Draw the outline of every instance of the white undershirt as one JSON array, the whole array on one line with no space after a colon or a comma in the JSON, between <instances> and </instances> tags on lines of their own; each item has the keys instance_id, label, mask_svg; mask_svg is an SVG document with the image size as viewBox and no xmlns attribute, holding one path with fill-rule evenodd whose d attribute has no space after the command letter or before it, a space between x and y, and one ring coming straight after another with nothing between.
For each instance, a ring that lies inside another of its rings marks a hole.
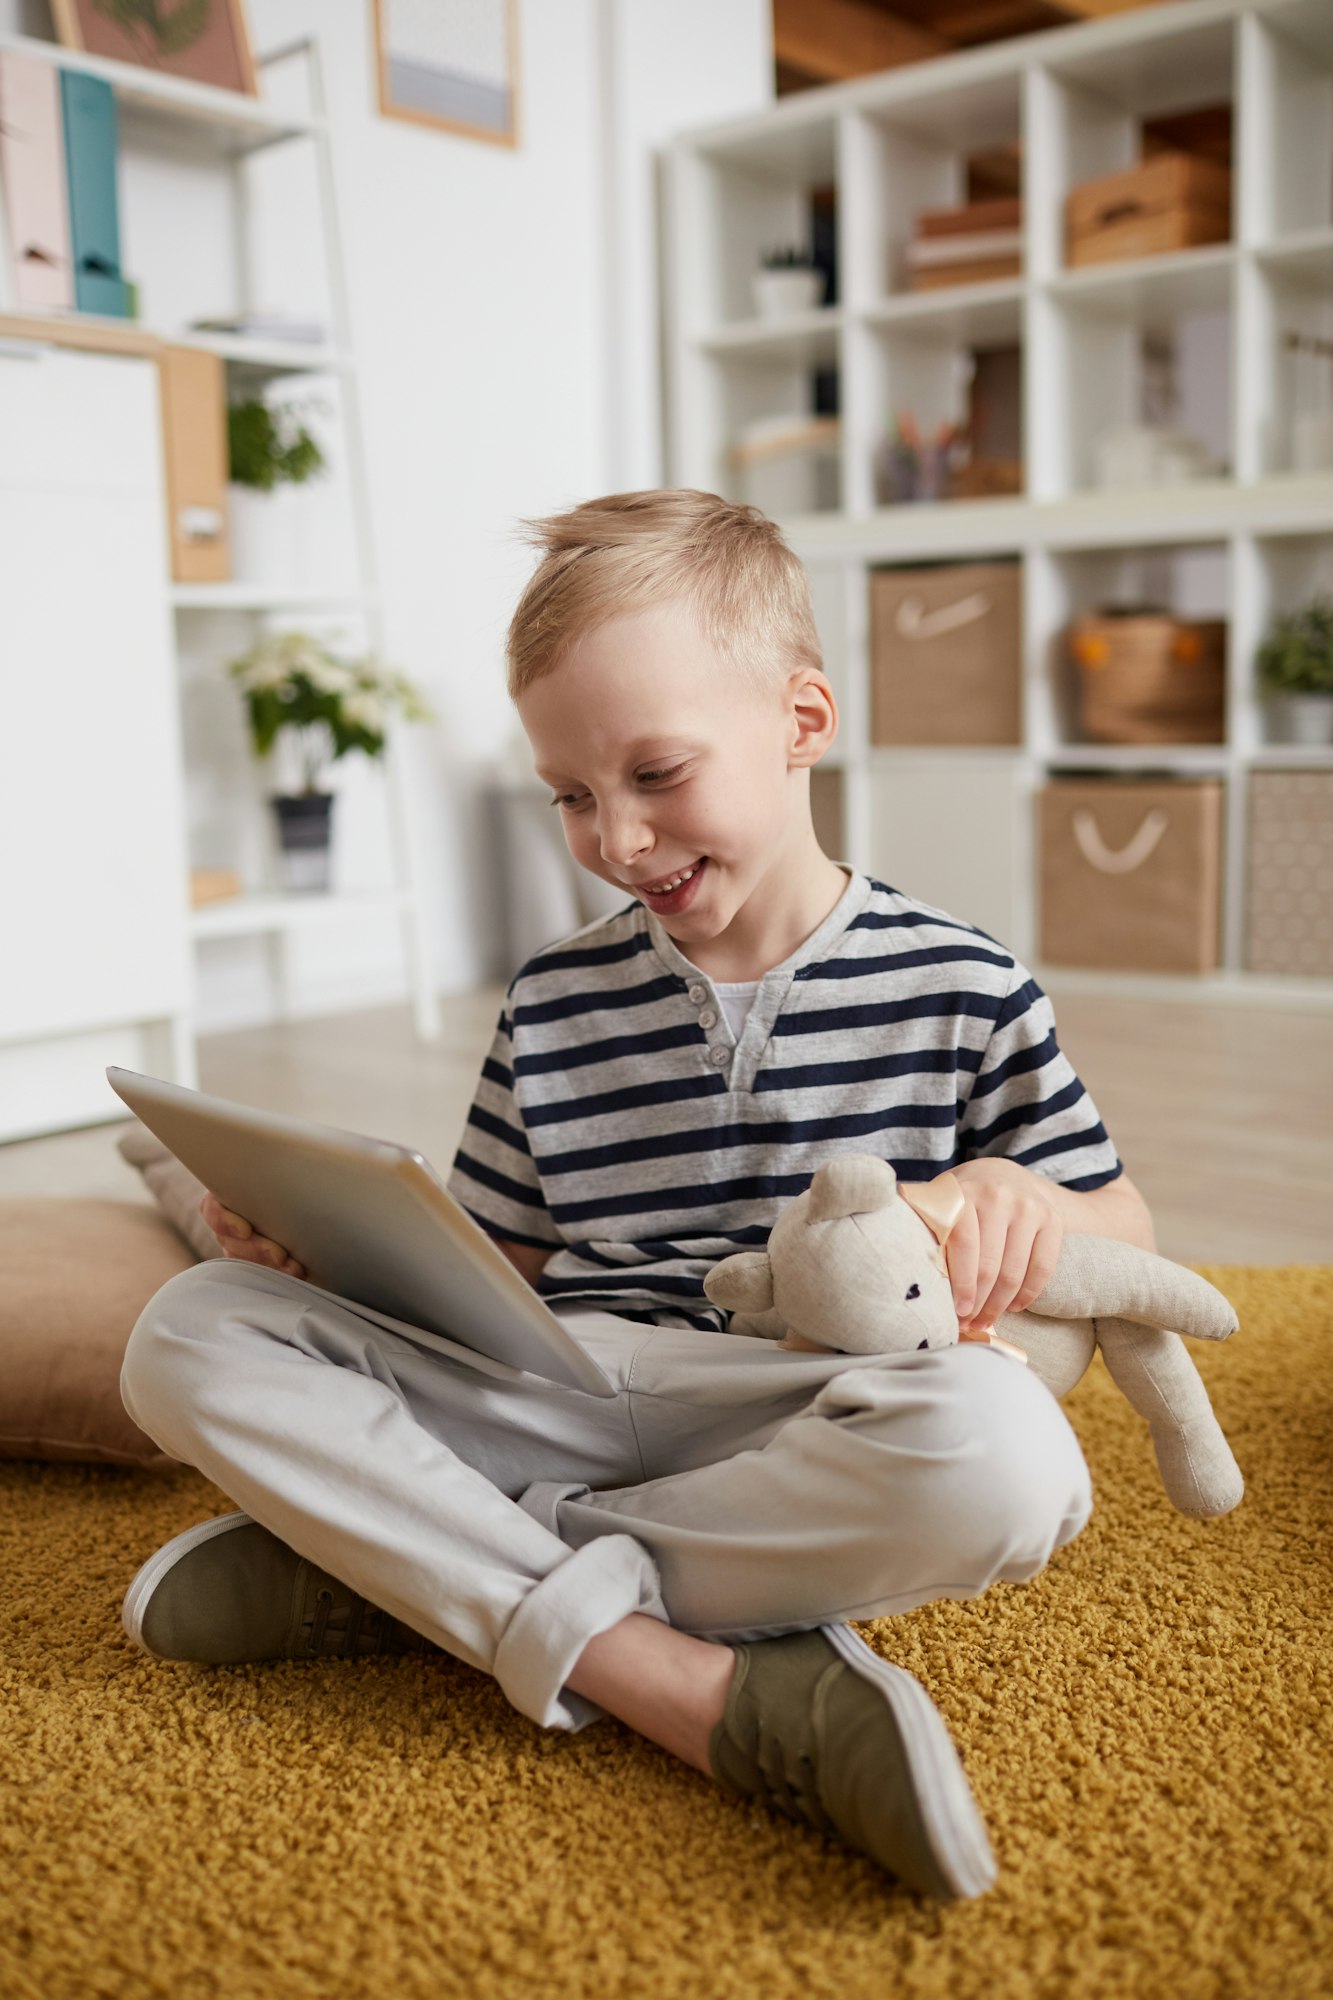
<instances>
[{"instance_id":1,"label":"white undershirt","mask_svg":"<svg viewBox=\"0 0 1333 2000\"><path fill-rule=\"evenodd\" d=\"M725 1017L738 1044L741 1038L747 1018L761 982L757 980L750 982L725 983L714 981L713 985L721 1003Z\"/></svg>"}]
</instances>

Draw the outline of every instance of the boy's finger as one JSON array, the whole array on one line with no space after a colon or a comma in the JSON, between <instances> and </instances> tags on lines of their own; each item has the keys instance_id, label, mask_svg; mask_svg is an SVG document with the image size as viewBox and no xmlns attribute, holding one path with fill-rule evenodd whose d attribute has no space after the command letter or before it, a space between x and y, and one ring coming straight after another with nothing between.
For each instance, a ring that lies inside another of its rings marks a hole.
<instances>
[{"instance_id":1,"label":"boy's finger","mask_svg":"<svg viewBox=\"0 0 1333 2000\"><path fill-rule=\"evenodd\" d=\"M975 1314L976 1319L993 1325L1002 1313L1015 1309L1015 1302L1028 1288L1032 1269L1034 1246L1042 1231L1024 1223L1016 1222L1011 1224L1005 1241L998 1271L982 1305ZM1028 1296L1036 1296L1035 1291L1028 1289Z\"/></svg>"},{"instance_id":2,"label":"boy's finger","mask_svg":"<svg viewBox=\"0 0 1333 2000\"><path fill-rule=\"evenodd\" d=\"M253 1234L253 1227L248 1220L225 1208L219 1203L216 1208L217 1219L212 1225L216 1231L220 1229L242 1241L248 1240Z\"/></svg>"},{"instance_id":3,"label":"boy's finger","mask_svg":"<svg viewBox=\"0 0 1333 2000\"><path fill-rule=\"evenodd\" d=\"M1056 1268L1064 1235L1063 1224L1053 1215L1038 1230L1032 1245L1027 1272L1020 1287L1006 1310L1013 1312L1023 1312L1042 1295Z\"/></svg>"},{"instance_id":4,"label":"boy's finger","mask_svg":"<svg viewBox=\"0 0 1333 2000\"><path fill-rule=\"evenodd\" d=\"M975 1211L968 1201L949 1235L946 1248L946 1261L955 1307L961 1322L971 1313L976 1289L979 1248L979 1231Z\"/></svg>"}]
</instances>

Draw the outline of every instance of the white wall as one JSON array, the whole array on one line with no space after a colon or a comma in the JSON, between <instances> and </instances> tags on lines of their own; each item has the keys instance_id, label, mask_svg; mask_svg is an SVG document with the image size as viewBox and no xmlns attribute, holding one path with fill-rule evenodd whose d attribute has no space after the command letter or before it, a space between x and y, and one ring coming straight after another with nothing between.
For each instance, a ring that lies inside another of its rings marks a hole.
<instances>
[{"instance_id":1,"label":"white wall","mask_svg":"<svg viewBox=\"0 0 1333 2000\"><path fill-rule=\"evenodd\" d=\"M519 147L510 149L378 115L374 79L373 0L247 0L252 40L258 53L315 33L322 53L378 550L386 655L426 687L439 721L405 738L409 830L428 915L431 958L442 990L507 973L485 780L516 726L503 687L503 633L533 557L514 532L519 518L662 478L654 148L680 128L759 108L772 99L770 0L519 0ZM122 159L123 250L127 273L141 280L144 321L164 331L241 302L226 286L226 175L189 155L145 157L127 146ZM232 690L218 675L218 659L245 641L244 625L192 618L183 626L187 739L198 778L191 805L196 861L260 860L263 805ZM257 211L256 302L277 309L326 308L309 148L291 147L260 156L250 173ZM396 928L390 919L355 934L336 927L298 941L292 964L297 1007L331 1008L404 990ZM262 1020L272 1009L268 962L260 942L240 939L204 949L200 1026ZM385 880L390 863L378 774L349 759L339 804L345 880ZM314 498L320 574L345 575L352 545L349 519L331 486ZM45 0L0 0L0 28L51 33ZM273 95L299 88L298 65L270 77Z\"/></svg>"},{"instance_id":2,"label":"white wall","mask_svg":"<svg viewBox=\"0 0 1333 2000\"><path fill-rule=\"evenodd\" d=\"M508 149L380 117L375 109L370 0L251 0L252 36L261 51L315 30L323 50L390 657L427 686L440 720L405 742L410 829L438 984L448 990L508 972L485 778L515 727L503 686L503 632L533 557L514 532L519 517L556 509L620 484L655 484L661 476L652 147L679 127L759 106L771 97L769 4L754 0L525 0L519 11L519 148ZM297 1004L331 1006L401 988L395 928L387 921L365 936L333 931L299 943ZM262 1017L268 993L262 949L240 944L209 947L204 1024ZM318 261L273 218L268 263L296 287ZM363 783L346 802L362 851L372 853L379 824Z\"/></svg>"}]
</instances>

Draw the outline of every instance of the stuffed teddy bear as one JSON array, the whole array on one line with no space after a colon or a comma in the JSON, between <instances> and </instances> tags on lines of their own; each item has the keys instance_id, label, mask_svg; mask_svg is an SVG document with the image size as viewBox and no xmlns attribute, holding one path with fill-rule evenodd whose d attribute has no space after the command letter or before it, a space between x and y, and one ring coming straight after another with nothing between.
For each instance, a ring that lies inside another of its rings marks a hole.
<instances>
[{"instance_id":1,"label":"stuffed teddy bear","mask_svg":"<svg viewBox=\"0 0 1333 2000\"><path fill-rule=\"evenodd\" d=\"M788 1349L861 1353L901 1352L954 1345L961 1338L943 1246L965 1205L961 1184L946 1172L927 1184L903 1185L888 1162L868 1155L845 1155L819 1168L805 1193L789 1202L770 1234L767 1251L731 1255L714 1266L703 1282L708 1298L731 1313L728 1333L772 1338ZM1031 1368L1058 1398L1068 1394L1100 1346L1109 1372L1135 1410L1147 1420L1166 1492L1178 1510L1198 1518L1225 1514L1243 1497L1243 1479L1180 1336L1225 1339L1239 1324L1229 1301L1196 1273L1134 1245L1093 1234L1066 1234L1057 1266L1041 1295L1024 1312L1000 1314L997 1331L982 1329L962 1337L983 1339Z\"/></svg>"}]
</instances>

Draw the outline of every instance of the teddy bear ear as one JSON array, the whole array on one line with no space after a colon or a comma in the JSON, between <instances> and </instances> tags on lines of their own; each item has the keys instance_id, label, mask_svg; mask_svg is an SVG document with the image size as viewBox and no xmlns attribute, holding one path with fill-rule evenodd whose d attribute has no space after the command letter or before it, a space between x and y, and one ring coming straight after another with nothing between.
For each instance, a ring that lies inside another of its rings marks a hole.
<instances>
[{"instance_id":1,"label":"teddy bear ear","mask_svg":"<svg viewBox=\"0 0 1333 2000\"><path fill-rule=\"evenodd\" d=\"M774 1302L771 1264L766 1252L743 1252L724 1258L706 1274L703 1283L705 1293L713 1303L733 1312L759 1313L772 1309Z\"/></svg>"},{"instance_id":2,"label":"teddy bear ear","mask_svg":"<svg viewBox=\"0 0 1333 2000\"><path fill-rule=\"evenodd\" d=\"M813 1222L870 1212L885 1207L894 1199L897 1183L893 1167L886 1161L874 1156L852 1154L830 1161L817 1170L810 1184L807 1220Z\"/></svg>"}]
</instances>

